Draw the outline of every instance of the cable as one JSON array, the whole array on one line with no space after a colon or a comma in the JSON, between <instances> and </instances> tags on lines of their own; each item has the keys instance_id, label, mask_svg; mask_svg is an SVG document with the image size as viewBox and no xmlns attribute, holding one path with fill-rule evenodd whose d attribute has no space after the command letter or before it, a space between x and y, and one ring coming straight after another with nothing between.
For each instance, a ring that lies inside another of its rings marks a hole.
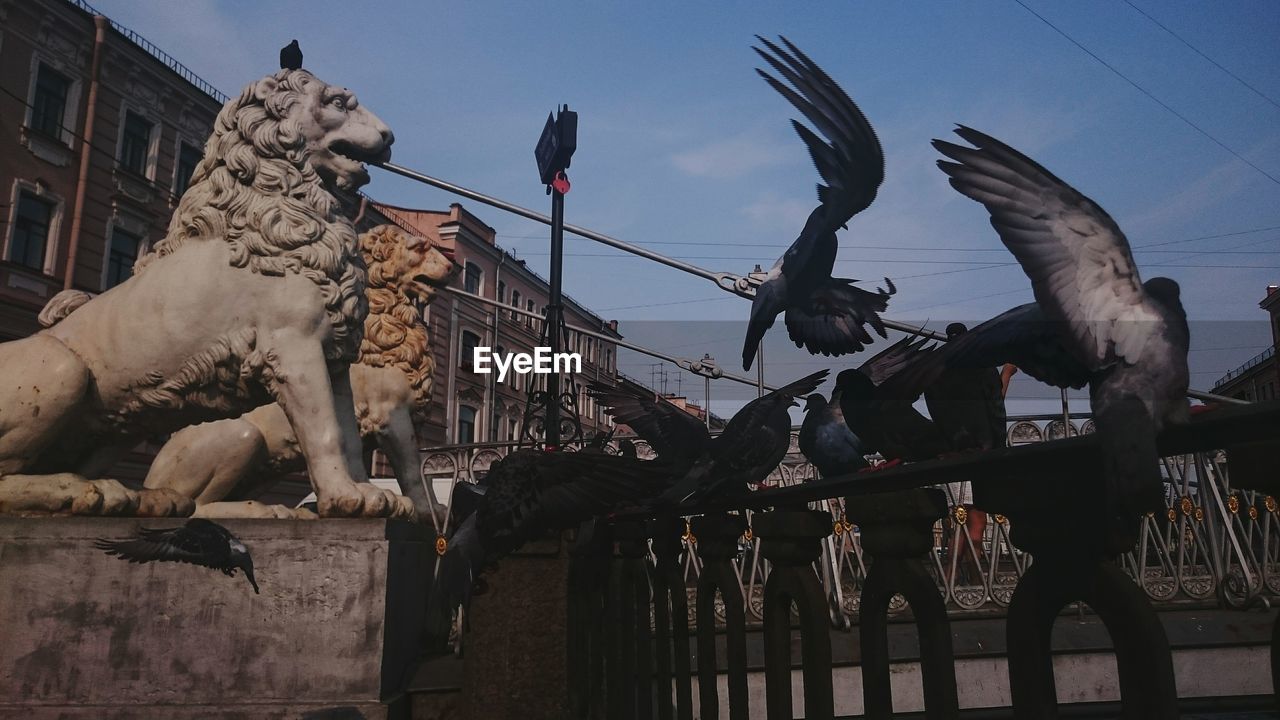
<instances>
[{"instance_id":1,"label":"cable","mask_svg":"<svg viewBox=\"0 0 1280 720\"><path fill-rule=\"evenodd\" d=\"M1176 117L1208 139L1276 184L1280 186L1280 180L1255 164L1196 124L1124 74L1027 5L1021 0L1012 0L1016 3L1112 72Z\"/></svg>"},{"instance_id":2,"label":"cable","mask_svg":"<svg viewBox=\"0 0 1280 720\"><path fill-rule=\"evenodd\" d=\"M1204 59L1257 95L1279 109L1280 104L1240 77L1233 72L1211 58L1188 41L1160 22L1129 0L1125 0L1126 4L1142 15Z\"/></svg>"}]
</instances>

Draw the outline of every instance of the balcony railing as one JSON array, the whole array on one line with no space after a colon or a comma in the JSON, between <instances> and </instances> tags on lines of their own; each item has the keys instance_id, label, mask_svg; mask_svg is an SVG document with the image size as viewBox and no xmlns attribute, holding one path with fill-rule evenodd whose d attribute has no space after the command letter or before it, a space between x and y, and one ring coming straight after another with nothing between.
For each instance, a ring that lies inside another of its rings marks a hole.
<instances>
[{"instance_id":1,"label":"balcony railing","mask_svg":"<svg viewBox=\"0 0 1280 720\"><path fill-rule=\"evenodd\" d=\"M1257 355L1236 369L1231 371L1218 380L1214 385L1215 389L1240 376L1249 370L1264 362L1268 359L1274 356L1276 348L1273 345Z\"/></svg>"}]
</instances>

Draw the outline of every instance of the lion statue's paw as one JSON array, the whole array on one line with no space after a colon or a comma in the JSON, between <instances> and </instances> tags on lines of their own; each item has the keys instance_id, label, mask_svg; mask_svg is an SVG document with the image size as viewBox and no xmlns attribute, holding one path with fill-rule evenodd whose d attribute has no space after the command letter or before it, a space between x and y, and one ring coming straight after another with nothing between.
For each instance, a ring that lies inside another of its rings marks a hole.
<instances>
[{"instance_id":1,"label":"lion statue's paw","mask_svg":"<svg viewBox=\"0 0 1280 720\"><path fill-rule=\"evenodd\" d=\"M291 508L278 504L268 505L252 500L248 501L233 501L209 503L197 506L193 515L195 517L214 519L242 518L261 519L309 520L318 518L316 514L304 508Z\"/></svg>"},{"instance_id":2,"label":"lion statue's paw","mask_svg":"<svg viewBox=\"0 0 1280 720\"><path fill-rule=\"evenodd\" d=\"M190 498L168 488L138 490L139 500L136 514L141 517L187 517L192 515L196 507L195 502Z\"/></svg>"},{"instance_id":3,"label":"lion statue's paw","mask_svg":"<svg viewBox=\"0 0 1280 720\"><path fill-rule=\"evenodd\" d=\"M110 479L88 480L74 473L56 473L49 475L33 475L21 474L7 475L0 479L0 512L11 513L98 515L133 515L139 506L139 494Z\"/></svg>"},{"instance_id":4,"label":"lion statue's paw","mask_svg":"<svg viewBox=\"0 0 1280 720\"><path fill-rule=\"evenodd\" d=\"M325 493L320 495L317 504L320 517L349 517L390 518L412 520L416 519L416 512L410 500L389 490L385 490L368 483L358 483L338 493Z\"/></svg>"}]
</instances>

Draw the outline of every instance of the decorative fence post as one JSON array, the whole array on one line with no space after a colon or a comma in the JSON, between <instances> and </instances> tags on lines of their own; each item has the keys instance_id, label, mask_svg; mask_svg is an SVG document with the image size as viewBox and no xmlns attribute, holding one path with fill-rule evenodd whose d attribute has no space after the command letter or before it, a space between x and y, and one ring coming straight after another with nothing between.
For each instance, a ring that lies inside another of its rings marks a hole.
<instances>
[{"instance_id":1,"label":"decorative fence post","mask_svg":"<svg viewBox=\"0 0 1280 720\"><path fill-rule=\"evenodd\" d=\"M1085 472L1072 477L1070 482L1037 482L1034 492L1027 487L1028 479L993 478L974 481L975 505L989 512L999 512L1011 518L1013 544L1032 554L1035 561L1019 581L1010 604L1007 618L1008 660L1012 704L1016 720L1054 720L1058 714L1050 641L1053 624L1066 605L1079 600L1089 605L1103 622L1112 639L1117 662L1123 717L1127 720L1169 720L1179 717L1171 651L1167 636L1146 594L1113 560L1134 545L1142 516L1106 518L1102 474Z\"/></svg>"},{"instance_id":2,"label":"decorative fence post","mask_svg":"<svg viewBox=\"0 0 1280 720\"><path fill-rule=\"evenodd\" d=\"M698 551L704 564L697 586L697 670L699 682L700 717L711 719L720 717L717 672L715 595L720 592L725 613L728 708L730 720L747 720L749 711L746 660L746 637L745 612L739 579L731 563L738 551L738 542L747 527L746 516L725 513L694 518L691 522L691 530L698 543Z\"/></svg>"},{"instance_id":3,"label":"decorative fence post","mask_svg":"<svg viewBox=\"0 0 1280 720\"><path fill-rule=\"evenodd\" d=\"M804 717L808 720L831 720L834 716L831 645L826 597L812 567L821 554L821 540L832 532L830 513L805 510L777 510L753 515L753 533L762 539L761 553L773 564L764 588L764 641L767 719L772 720L789 720L793 718L791 684L791 609L793 601L799 614L802 649L802 667L804 683Z\"/></svg>"},{"instance_id":4,"label":"decorative fence post","mask_svg":"<svg viewBox=\"0 0 1280 720\"><path fill-rule=\"evenodd\" d=\"M604 704L605 630L606 601L613 553L612 527L604 521L595 521L589 537L580 532L571 551L569 570L569 590L567 606L569 694L569 707L573 718L602 719L606 717Z\"/></svg>"},{"instance_id":5,"label":"decorative fence post","mask_svg":"<svg viewBox=\"0 0 1280 720\"><path fill-rule=\"evenodd\" d=\"M658 662L657 715L662 720L671 719L672 677L675 685L675 717L679 720L692 720L692 693L688 615L688 600L681 562L684 551L683 538L687 527L681 517L663 517L653 521L651 527L652 546L657 559L654 581L655 618Z\"/></svg>"},{"instance_id":6,"label":"decorative fence post","mask_svg":"<svg viewBox=\"0 0 1280 720\"><path fill-rule=\"evenodd\" d=\"M901 593L907 600L915 617L920 643L920 659L926 715L930 720L949 720L958 717L959 712L952 639L944 602L936 581L927 571L923 556L934 549L933 525L946 514L945 492L937 489L915 489L845 499L846 516L859 528L863 548L873 559L861 593L859 620L864 703L866 718L887 719L893 716L887 633L889 603L895 594Z\"/></svg>"},{"instance_id":7,"label":"decorative fence post","mask_svg":"<svg viewBox=\"0 0 1280 720\"><path fill-rule=\"evenodd\" d=\"M620 559L613 562L606 614L608 625L606 632L610 637L607 668L608 719L628 720L651 717L651 682L649 677L641 678L641 673L649 673L649 668L638 668L639 646L643 638L645 665L648 659L648 586L646 552L646 527L642 521L632 520L614 523L612 536L617 540ZM637 608L637 601L641 596L645 597L642 608ZM643 625L638 622L642 611L645 618ZM643 714L636 714L643 708Z\"/></svg>"}]
</instances>

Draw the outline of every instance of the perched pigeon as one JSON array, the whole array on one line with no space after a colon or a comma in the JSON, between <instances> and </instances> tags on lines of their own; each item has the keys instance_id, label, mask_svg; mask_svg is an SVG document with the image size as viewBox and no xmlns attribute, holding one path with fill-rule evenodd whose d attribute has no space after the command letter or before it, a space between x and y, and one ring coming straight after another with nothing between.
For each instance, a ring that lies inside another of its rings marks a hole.
<instances>
[{"instance_id":1,"label":"perched pigeon","mask_svg":"<svg viewBox=\"0 0 1280 720\"><path fill-rule=\"evenodd\" d=\"M814 393L806 397L805 414L799 434L799 448L804 455L818 470L822 477L826 477L855 472L868 466L861 440L849 429L839 405L838 392L830 402L820 394Z\"/></svg>"},{"instance_id":2,"label":"perched pigeon","mask_svg":"<svg viewBox=\"0 0 1280 720\"><path fill-rule=\"evenodd\" d=\"M136 538L125 540L98 539L94 543L94 547L133 563L142 563L154 561L173 561L194 564L219 570L228 576L234 576L237 568L242 569L257 595L259 589L254 575L252 559L246 546L222 526L206 519L196 518L177 528L167 529L153 529L141 528Z\"/></svg>"},{"instance_id":3,"label":"perched pigeon","mask_svg":"<svg viewBox=\"0 0 1280 720\"><path fill-rule=\"evenodd\" d=\"M483 482L486 488L475 511L466 518L451 537L441 565L437 589L433 595L433 617L441 617L469 601L473 584L485 565L493 563L549 530L578 527L584 520L651 499L663 489L671 471L662 463L644 461L601 453L565 453L521 449L492 464Z\"/></svg>"},{"instance_id":4,"label":"perched pigeon","mask_svg":"<svg viewBox=\"0 0 1280 720\"><path fill-rule=\"evenodd\" d=\"M902 338L855 369L844 370L837 376L836 387L840 394L839 401L846 423L855 435L861 439L867 452L878 452L887 460L921 460L934 458L950 449L938 427L914 408L913 404L927 385L938 373L934 363L924 362L931 349L927 340L913 335Z\"/></svg>"},{"instance_id":5,"label":"perched pigeon","mask_svg":"<svg viewBox=\"0 0 1280 720\"><path fill-rule=\"evenodd\" d=\"M975 367L946 369L927 384L924 394L930 417L943 436L944 440L952 451L987 450L1004 446L1006 434L1006 413L999 370L996 362ZM954 343L969 330L961 323L952 323L945 328L949 343Z\"/></svg>"},{"instance_id":6,"label":"perched pigeon","mask_svg":"<svg viewBox=\"0 0 1280 720\"><path fill-rule=\"evenodd\" d=\"M834 355L856 352L873 341L863 326L869 323L882 338L886 335L878 314L884 311L895 288L887 279L888 291L870 292L853 286L854 280L831 277L839 244L834 232L871 204L884 177L884 157L878 140L864 114L820 67L783 37L786 50L757 36L772 54L753 48L791 87L762 70L756 72L789 101L827 138L827 142L795 119L791 123L806 145L824 184L818 186L819 205L812 211L799 235L756 290L743 349L743 368L750 369L762 338L783 311L790 339L813 354Z\"/></svg>"},{"instance_id":7,"label":"perched pigeon","mask_svg":"<svg viewBox=\"0 0 1280 720\"><path fill-rule=\"evenodd\" d=\"M298 70L302 68L303 62L303 55L297 40L293 39L289 44L280 50L280 65L281 69Z\"/></svg>"},{"instance_id":8,"label":"perched pigeon","mask_svg":"<svg viewBox=\"0 0 1280 720\"><path fill-rule=\"evenodd\" d=\"M983 204L990 211L992 224L1031 280L1036 301L1048 328L974 328L1009 338L1041 334L1050 328L1070 356L1084 369L1090 388L1091 405L1104 454L1104 473L1111 489L1106 501L1112 515L1148 510L1160 487L1155 436L1166 423L1184 421L1190 416L1187 398L1189 331L1177 283L1161 276L1142 283L1127 240L1113 219L1102 208L1020 152L980 132L961 126L955 132L974 148L934 140L934 147L953 161L937 162L959 192ZM1037 369L1008 355L1023 370L1035 376ZM1004 315L1029 314L1020 307Z\"/></svg>"},{"instance_id":9,"label":"perched pigeon","mask_svg":"<svg viewBox=\"0 0 1280 720\"><path fill-rule=\"evenodd\" d=\"M674 485L657 499L657 505L666 506L690 502L724 493L745 492L749 486L763 482L783 459L790 445L790 408L798 397L812 392L825 378L829 371L821 370L751 401L735 414L720 435L712 439L705 426L694 417L662 398L594 383L589 389L616 422L628 424L649 443L660 459L672 462L680 477Z\"/></svg>"}]
</instances>

